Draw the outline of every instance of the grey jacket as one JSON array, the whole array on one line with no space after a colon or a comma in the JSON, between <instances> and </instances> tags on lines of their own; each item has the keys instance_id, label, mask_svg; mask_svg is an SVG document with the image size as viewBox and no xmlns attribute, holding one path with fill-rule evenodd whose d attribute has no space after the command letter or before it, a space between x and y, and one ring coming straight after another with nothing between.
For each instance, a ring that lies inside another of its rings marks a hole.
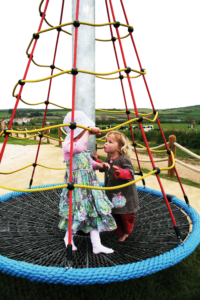
<instances>
[{"instance_id":1,"label":"grey jacket","mask_svg":"<svg viewBox=\"0 0 200 300\"><path fill-rule=\"evenodd\" d=\"M130 160L127 156L123 155L121 155L118 157L110 162L110 169L106 168L107 169L102 169L101 171L105 170L105 187L109 187L121 185L131 181L134 180L134 170L132 164ZM135 213L137 212L139 208L138 197L137 189L135 183L124 188L123 188L111 190L106 191L106 194L111 202L114 198L118 195L124 196L126 198L126 202L125 206L112 209L112 214L128 214ZM133 177L133 178L129 180L116 178L115 179L114 172L116 170L111 167L114 165L118 166L123 169L127 169L132 173ZM105 161L109 163L110 159L109 155Z\"/></svg>"}]
</instances>

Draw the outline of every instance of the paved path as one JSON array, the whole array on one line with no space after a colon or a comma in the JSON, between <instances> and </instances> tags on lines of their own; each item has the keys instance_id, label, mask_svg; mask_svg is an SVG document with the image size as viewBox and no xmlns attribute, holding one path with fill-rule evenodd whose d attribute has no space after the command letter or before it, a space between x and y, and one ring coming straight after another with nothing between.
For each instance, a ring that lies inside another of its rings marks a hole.
<instances>
[{"instance_id":1,"label":"paved path","mask_svg":"<svg viewBox=\"0 0 200 300\"><path fill-rule=\"evenodd\" d=\"M21 146L17 145L13 145L7 144L4 157L0 166L0 172L6 172L14 170L30 164L34 162L37 148L37 145ZM63 161L62 149L51 144L45 144L41 146L38 161L38 163L48 166L61 168L65 168L65 165ZM9 175L0 175L0 179L1 185L9 187L18 188L25 188L29 186L29 184L33 168L32 165L31 167L16 173ZM38 186L42 185L55 183L59 183L63 182L64 174L65 170L51 170L42 168L38 166L36 168L33 184L33 186ZM200 213L200 188L197 188L186 185L183 185L192 207ZM166 193L169 193L176 196L182 200L184 200L182 192L178 183L170 181L165 179L161 179L163 185ZM155 189L160 190L157 180L155 176L150 176L145 179L147 187ZM100 181L104 181L103 174L97 171L98 176ZM1 189L0 187L0 195L10 192L9 190ZM137 185L142 185L142 183L138 181Z\"/></svg>"}]
</instances>

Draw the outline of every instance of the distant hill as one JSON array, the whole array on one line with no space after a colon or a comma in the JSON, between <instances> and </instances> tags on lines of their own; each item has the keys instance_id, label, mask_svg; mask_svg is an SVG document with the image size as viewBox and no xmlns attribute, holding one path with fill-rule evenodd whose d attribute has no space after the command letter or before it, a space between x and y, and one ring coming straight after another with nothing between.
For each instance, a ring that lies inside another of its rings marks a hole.
<instances>
[{"instance_id":1,"label":"distant hill","mask_svg":"<svg viewBox=\"0 0 200 300\"><path fill-rule=\"evenodd\" d=\"M196 106L191 106L175 108L167 109L158 109L159 113L159 118L164 120L165 119L181 119L185 120L187 116L193 117L199 120L200 120L200 105L194 105ZM31 117L35 115L35 117L39 116L41 117L44 113L44 109L18 108L15 117L27 117L25 116ZM59 109L49 108L47 113L47 117L53 116L62 118L67 113L67 111L63 109ZM0 110L0 119L10 118L12 110L13 109L3 109L5 110ZM114 115L110 113L109 112L110 111L123 111L123 109L119 109L113 108L114 109L109 109L101 108L107 110L108 112L101 112L97 111L95 115L100 115L104 114L109 115ZM141 113L148 113L152 112L152 109L146 108L138 108L138 112ZM123 113L117 116L123 117ZM134 111L133 107L130 110Z\"/></svg>"}]
</instances>

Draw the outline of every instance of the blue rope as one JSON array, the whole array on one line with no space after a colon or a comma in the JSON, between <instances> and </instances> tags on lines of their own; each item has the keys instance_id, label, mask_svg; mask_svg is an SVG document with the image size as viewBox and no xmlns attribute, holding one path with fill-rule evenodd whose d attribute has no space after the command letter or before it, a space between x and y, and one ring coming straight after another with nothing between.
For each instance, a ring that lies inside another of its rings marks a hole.
<instances>
[{"instance_id":1,"label":"blue rope","mask_svg":"<svg viewBox=\"0 0 200 300\"><path fill-rule=\"evenodd\" d=\"M200 242L199 227L200 229L200 216L192 207L188 207L184 202L174 196L171 201L186 212L191 218L193 225L192 232L185 241L183 246L180 245L170 251L158 256L135 263L124 265L120 265L112 267L73 269L66 270L66 268L50 267L41 266L20 261L13 260L0 255L0 270L4 273L14 276L26 278L32 281L51 283L55 284L59 283L67 285L82 285L99 283L101 284L127 280L149 275L170 267L178 263L193 252ZM158 196L162 196L162 193L151 189L137 186L138 191L149 193ZM0 197L0 201L6 201L13 197L25 194L21 192L13 192ZM36 188L42 187L55 186L53 185L40 186Z\"/></svg>"}]
</instances>

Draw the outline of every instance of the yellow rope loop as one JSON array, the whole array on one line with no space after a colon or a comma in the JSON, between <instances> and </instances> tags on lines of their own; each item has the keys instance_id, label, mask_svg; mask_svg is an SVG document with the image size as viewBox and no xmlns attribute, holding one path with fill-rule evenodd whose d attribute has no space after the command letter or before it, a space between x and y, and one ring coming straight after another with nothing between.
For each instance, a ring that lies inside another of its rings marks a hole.
<instances>
[{"instance_id":1,"label":"yellow rope loop","mask_svg":"<svg viewBox=\"0 0 200 300\"><path fill-rule=\"evenodd\" d=\"M50 102L48 103L58 107L65 109L70 111L72 109L70 108L64 107L59 105L52 102Z\"/></svg>"},{"instance_id":2,"label":"yellow rope loop","mask_svg":"<svg viewBox=\"0 0 200 300\"><path fill-rule=\"evenodd\" d=\"M123 188L133 184L149 176L157 173L157 170L153 170L155 171L152 171L147 174L140 177L139 178L122 185L111 187L103 187L89 186L74 184L74 187L80 188L84 188L100 190L111 190ZM14 191L29 192L36 192L40 191L49 190L60 188L63 188L68 186L67 184L63 184L63 185L56 186L52 186L47 188L27 189L18 189L7 187L0 185L0 189L1 188ZM175 161L174 156L172 150L171 153L173 162L172 166L165 168L160 168L160 170L168 170L174 168L175 164ZM39 165L46 168L50 169L50 167L48 167L38 164ZM22 169L29 167L27 166L23 168ZM54 169L56 168L51 168ZM59 170L61 169L60 167ZM61 168L64 169L66 168ZM32 165L28 165L30 166ZM57 167L56 169L58 169Z\"/></svg>"},{"instance_id":3,"label":"yellow rope loop","mask_svg":"<svg viewBox=\"0 0 200 300\"><path fill-rule=\"evenodd\" d=\"M8 172L0 172L0 174L5 175L9 175L23 170L29 167L33 166L33 164L30 164L28 165L16 170ZM50 167L37 163L37 167L38 166L49 169L56 170L66 170L66 168L56 168Z\"/></svg>"},{"instance_id":4,"label":"yellow rope loop","mask_svg":"<svg viewBox=\"0 0 200 300\"><path fill-rule=\"evenodd\" d=\"M96 141L101 141L106 142L106 140L104 139L100 139L96 138Z\"/></svg>"},{"instance_id":5,"label":"yellow rope loop","mask_svg":"<svg viewBox=\"0 0 200 300\"><path fill-rule=\"evenodd\" d=\"M97 38L94 40L104 42L109 42L113 40L111 39L97 39ZM122 39L127 38L130 34L129 32L128 34L122 37L119 38ZM116 41L118 38L119 37L116 37Z\"/></svg>"},{"instance_id":6,"label":"yellow rope loop","mask_svg":"<svg viewBox=\"0 0 200 300\"><path fill-rule=\"evenodd\" d=\"M72 22L64 23L60 25L54 26L53 27L42 30L35 33L36 35L41 34L45 32L51 31L56 29L58 28L65 27L71 25L75 24L74 23L73 20ZM85 22L79 21L79 24L91 26L98 27L102 27L106 26L113 25L116 23L114 22L98 24ZM130 25L124 24L125 23L120 23L120 26L129 28L133 29L134 28Z\"/></svg>"},{"instance_id":7,"label":"yellow rope loop","mask_svg":"<svg viewBox=\"0 0 200 300\"><path fill-rule=\"evenodd\" d=\"M152 171L150 173L143 176L137 179L122 185L111 187L103 187L89 186L74 184L74 187L80 188L84 188L100 190L111 190L123 188L133 184L147 177L156 173L158 171L156 170ZM64 185L53 186L45 188L27 189L17 189L9 187L7 187L0 185L0 189L1 188L14 191L27 192L37 192L42 191L55 189L67 187L69 185L67 184L62 184Z\"/></svg>"},{"instance_id":8,"label":"yellow rope loop","mask_svg":"<svg viewBox=\"0 0 200 300\"><path fill-rule=\"evenodd\" d=\"M62 127L70 126L70 123L65 123L67 124L62 124L54 125L47 127L37 129L22 131L20 131L21 134L26 133L33 133L41 131L46 131L50 129ZM115 127L103 130L99 130L100 133L108 132L116 129L122 126L133 122L138 120L139 119L138 117L133 119L132 119L116 126ZM77 127L90 131L92 131L91 128L86 127L78 124L76 124ZM13 130L7 130L8 133L19 133L19 131Z\"/></svg>"},{"instance_id":9,"label":"yellow rope loop","mask_svg":"<svg viewBox=\"0 0 200 300\"><path fill-rule=\"evenodd\" d=\"M30 103L26 102L22 99L20 99L22 102L28 105L37 105L44 104L44 100L43 102L35 103Z\"/></svg>"},{"instance_id":10,"label":"yellow rope loop","mask_svg":"<svg viewBox=\"0 0 200 300\"><path fill-rule=\"evenodd\" d=\"M46 131L50 129L57 128L61 127L70 126L70 123L66 123L68 124L62 124L54 125L47 127L36 129L23 131L19 131L23 134L24 133L33 133L41 131ZM118 125L111 128L106 129L102 130L99 130L100 133L103 133L111 131L119 128L120 127L136 121L139 120L139 117L135 117L137 118L132 119ZM77 124L76 125L77 127L90 131L91 131L91 128L88 128L84 126ZM8 133L18 133L20 132L15 130L7 130ZM152 121L152 120L145 118L147 120ZM154 151L156 151L155 149Z\"/></svg>"},{"instance_id":11,"label":"yellow rope loop","mask_svg":"<svg viewBox=\"0 0 200 300\"><path fill-rule=\"evenodd\" d=\"M47 138L57 141L63 142L65 141L61 139L57 139L47 135L43 134L44 137Z\"/></svg>"},{"instance_id":12,"label":"yellow rope loop","mask_svg":"<svg viewBox=\"0 0 200 300\"><path fill-rule=\"evenodd\" d=\"M31 135L33 136L24 137L20 137L22 138L10 136L10 138L16 139L19 140L23 140L30 139L34 137L37 137L39 135ZM26 132L27 134L27 131ZM18 133L19 133L19 132L18 131ZM20 133L21 133L21 132L20 131Z\"/></svg>"},{"instance_id":13,"label":"yellow rope loop","mask_svg":"<svg viewBox=\"0 0 200 300\"><path fill-rule=\"evenodd\" d=\"M125 110L121 111L113 111L100 109L96 109L96 111L98 111L110 113L121 113L119 114L123 113L127 113L126 112ZM153 112L147 114L141 113L138 114L144 116L153 115ZM130 111L131 114L135 114L135 111Z\"/></svg>"},{"instance_id":14,"label":"yellow rope loop","mask_svg":"<svg viewBox=\"0 0 200 300\"><path fill-rule=\"evenodd\" d=\"M32 62L36 65L40 67L46 67L50 68L50 66L48 65L41 65L37 63L32 59ZM55 66L55 69L59 70L59 71L63 72L64 70Z\"/></svg>"},{"instance_id":15,"label":"yellow rope loop","mask_svg":"<svg viewBox=\"0 0 200 300\"><path fill-rule=\"evenodd\" d=\"M0 174L5 175L7 175L15 173L25 169L31 166L34 166L31 164L29 165L28 165L19 169L9 172L0 172Z\"/></svg>"},{"instance_id":16,"label":"yellow rope loop","mask_svg":"<svg viewBox=\"0 0 200 300\"><path fill-rule=\"evenodd\" d=\"M119 76L117 77L106 78L99 76L94 76L97 78L108 80L114 80L119 79ZM139 77L143 74L141 74L134 76L130 76L131 79L134 79ZM127 78L127 76L124 76L124 78Z\"/></svg>"},{"instance_id":17,"label":"yellow rope loop","mask_svg":"<svg viewBox=\"0 0 200 300\"><path fill-rule=\"evenodd\" d=\"M158 117L158 110L155 115L154 119L152 119L152 120L145 117L142 119L148 120L150 122L155 122Z\"/></svg>"},{"instance_id":18,"label":"yellow rope loop","mask_svg":"<svg viewBox=\"0 0 200 300\"><path fill-rule=\"evenodd\" d=\"M160 168L161 172L163 170L169 170L174 168L175 166L175 159L174 155L172 151L170 151L172 158L173 163L172 164L170 167L162 168Z\"/></svg>"},{"instance_id":19,"label":"yellow rope loop","mask_svg":"<svg viewBox=\"0 0 200 300\"><path fill-rule=\"evenodd\" d=\"M22 83L29 83L40 82L48 80L56 77L67 73L70 74L71 74L72 69L64 71L63 71L59 73L43 78L34 80L21 80ZM78 72L94 75L108 76L114 74L121 72L126 70L126 68L124 68L112 72L106 73L102 73L92 72L84 70L81 70L77 69ZM137 73L144 74L144 72L138 71L134 69L131 69L132 71ZM14 88L12 94L14 98L14 93L18 84L17 82Z\"/></svg>"},{"instance_id":20,"label":"yellow rope loop","mask_svg":"<svg viewBox=\"0 0 200 300\"><path fill-rule=\"evenodd\" d=\"M18 85L18 82L17 82L14 87L12 92L12 96L15 97L17 97L17 95L15 95L15 91Z\"/></svg>"},{"instance_id":21,"label":"yellow rope loop","mask_svg":"<svg viewBox=\"0 0 200 300\"><path fill-rule=\"evenodd\" d=\"M158 153L167 152L167 150L154 150L150 149L151 152L157 152ZM141 146L140 147L147 150L147 148L146 147L142 145L137 143L137 146ZM139 148L138 151L140 150Z\"/></svg>"},{"instance_id":22,"label":"yellow rope loop","mask_svg":"<svg viewBox=\"0 0 200 300\"><path fill-rule=\"evenodd\" d=\"M41 164L38 163L37 165L44 168L55 170L66 170L66 167L62 168L56 168L45 166Z\"/></svg>"},{"instance_id":23,"label":"yellow rope loop","mask_svg":"<svg viewBox=\"0 0 200 300\"><path fill-rule=\"evenodd\" d=\"M99 189L104 189L109 190L107 189L121 188L127 186L136 182L148 176L156 173L156 170L151 172L150 173L143 176L143 177L133 181L129 184L121 185L116 187L102 188L96 188ZM8 172L0 172L0 174L5 175L7 175L15 173L25 169L34 165L30 164L26 166L16 170ZM174 168L175 164L175 160L172 150L171 152L173 164L169 167L164 168L160 168L160 170L168 170ZM37 166L38 166L49 169L56 170L64 170L67 168L55 168L46 166L38 163ZM80 188L83 187L85 188L86 187L95 189L95 187L80 185L73 185Z\"/></svg>"},{"instance_id":24,"label":"yellow rope loop","mask_svg":"<svg viewBox=\"0 0 200 300\"><path fill-rule=\"evenodd\" d=\"M112 41L111 39L105 40L107 39L94 39L97 41L107 42L110 41L108 42ZM47 25L51 27L52 28L56 26L51 25L45 17L44 18L44 19ZM41 6L44 1L45 0L42 0L39 6L39 11L40 15L42 13L41 10ZM60 30L62 31L68 34L68 35L72 35L71 33L66 31L62 29ZM131 34L129 33L125 36L121 37L121 39L123 39L129 36ZM133 27L129 25L131 29L132 27L133 29ZM116 39L118 39L117 36Z\"/></svg>"},{"instance_id":25,"label":"yellow rope loop","mask_svg":"<svg viewBox=\"0 0 200 300\"><path fill-rule=\"evenodd\" d=\"M44 1L45 0L41 0L41 2L40 2L38 10L39 10L39 13L41 13L41 7Z\"/></svg>"},{"instance_id":26,"label":"yellow rope loop","mask_svg":"<svg viewBox=\"0 0 200 300\"><path fill-rule=\"evenodd\" d=\"M28 46L26 50L27 57L28 55L29 57L29 53L28 52L32 44L34 39L33 40L33 36L31 40L32 41L30 41Z\"/></svg>"}]
</instances>

